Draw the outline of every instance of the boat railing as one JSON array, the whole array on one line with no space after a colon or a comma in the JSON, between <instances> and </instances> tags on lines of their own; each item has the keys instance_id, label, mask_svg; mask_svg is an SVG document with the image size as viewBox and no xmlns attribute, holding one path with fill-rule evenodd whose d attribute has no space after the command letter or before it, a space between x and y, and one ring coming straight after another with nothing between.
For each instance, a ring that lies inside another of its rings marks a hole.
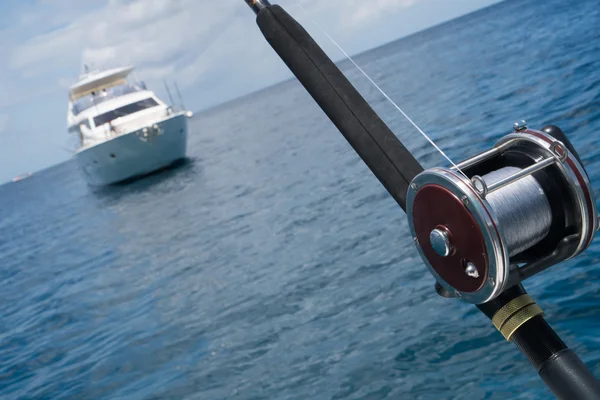
<instances>
[{"instance_id":1,"label":"boat railing","mask_svg":"<svg viewBox=\"0 0 600 400\"><path fill-rule=\"evenodd\" d=\"M105 139L110 139L135 130L133 128L140 126L140 119L136 118L132 120L121 120L118 118L107 123L102 125L101 129L104 134ZM177 110L179 109L169 106L165 109L163 108L164 112L160 113L152 114L154 116L164 117L168 117L181 111ZM156 118L149 118L148 121L154 121Z\"/></svg>"},{"instance_id":2,"label":"boat railing","mask_svg":"<svg viewBox=\"0 0 600 400\"><path fill-rule=\"evenodd\" d=\"M72 111L73 115L77 115L88 109L104 102L124 95L140 91L147 90L146 84L142 81L140 82L130 82L108 88L102 89L96 92L92 92L88 95L74 101L72 107Z\"/></svg>"}]
</instances>

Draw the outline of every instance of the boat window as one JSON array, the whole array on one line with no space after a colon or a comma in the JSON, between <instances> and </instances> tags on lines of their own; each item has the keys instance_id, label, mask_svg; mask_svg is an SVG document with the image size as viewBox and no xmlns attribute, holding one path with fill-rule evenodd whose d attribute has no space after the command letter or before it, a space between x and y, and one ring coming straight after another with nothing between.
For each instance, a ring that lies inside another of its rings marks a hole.
<instances>
[{"instance_id":1,"label":"boat window","mask_svg":"<svg viewBox=\"0 0 600 400\"><path fill-rule=\"evenodd\" d=\"M119 85L98 91L74 101L72 107L72 112L75 116L93 106L103 102L126 94L133 93L138 91L145 90L145 87L140 87L127 83L125 84Z\"/></svg>"},{"instance_id":2,"label":"boat window","mask_svg":"<svg viewBox=\"0 0 600 400\"><path fill-rule=\"evenodd\" d=\"M157 106L159 104L152 98L148 98L143 100L126 105L110 111L95 117L94 118L94 123L96 127L100 126L118 118L149 108Z\"/></svg>"}]
</instances>

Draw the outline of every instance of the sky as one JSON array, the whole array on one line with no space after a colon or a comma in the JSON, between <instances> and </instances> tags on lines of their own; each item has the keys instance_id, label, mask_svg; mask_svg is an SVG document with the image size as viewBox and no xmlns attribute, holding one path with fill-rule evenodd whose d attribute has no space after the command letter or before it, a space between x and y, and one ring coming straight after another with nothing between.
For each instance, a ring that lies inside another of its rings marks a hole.
<instances>
[{"instance_id":1,"label":"sky","mask_svg":"<svg viewBox=\"0 0 600 400\"><path fill-rule=\"evenodd\" d=\"M136 65L136 78L143 80L166 101L163 80L177 82L188 110L198 111L244 95L289 78L291 74L263 38L255 23L255 17L243 0L3 0L0 4L0 137L0 184L23 172L33 172L72 158L66 127L67 96L69 86L74 83L86 64L99 68ZM359 53L494 3L499 0L271 0L283 7L303 25L335 61L344 57L310 22L315 19L350 54Z\"/></svg>"}]
</instances>

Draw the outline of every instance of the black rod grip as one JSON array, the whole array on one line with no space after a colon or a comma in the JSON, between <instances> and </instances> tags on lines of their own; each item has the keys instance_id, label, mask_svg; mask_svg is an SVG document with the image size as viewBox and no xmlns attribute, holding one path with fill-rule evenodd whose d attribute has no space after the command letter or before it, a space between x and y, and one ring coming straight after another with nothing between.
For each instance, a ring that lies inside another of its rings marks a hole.
<instances>
[{"instance_id":1,"label":"black rod grip","mask_svg":"<svg viewBox=\"0 0 600 400\"><path fill-rule=\"evenodd\" d=\"M542 317L538 316L525 323L514 335L511 339L527 357L538 372L543 381L556 397L561 400L600 400L600 382L574 352L565 345L555 332Z\"/></svg>"},{"instance_id":2,"label":"black rod grip","mask_svg":"<svg viewBox=\"0 0 600 400\"><path fill-rule=\"evenodd\" d=\"M299 23L294 20L284 9L277 5L271 5L260 10L257 16L257 23L265 38L362 159L404 211L406 204L406 194L411 180L424 169L392 132L332 61Z\"/></svg>"},{"instance_id":3,"label":"black rod grip","mask_svg":"<svg viewBox=\"0 0 600 400\"><path fill-rule=\"evenodd\" d=\"M583 400L600 400L600 383L576 354L571 349L565 349L557 354L546 362L541 368L539 372L540 376L548 387L559 400L570 400L574 399Z\"/></svg>"}]
</instances>

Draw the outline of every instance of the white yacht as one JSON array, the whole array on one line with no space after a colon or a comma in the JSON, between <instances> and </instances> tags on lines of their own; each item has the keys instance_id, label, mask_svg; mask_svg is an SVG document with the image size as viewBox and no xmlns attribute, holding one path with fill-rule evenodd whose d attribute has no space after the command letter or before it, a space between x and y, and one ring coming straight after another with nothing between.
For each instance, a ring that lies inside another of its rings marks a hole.
<instances>
[{"instance_id":1,"label":"white yacht","mask_svg":"<svg viewBox=\"0 0 600 400\"><path fill-rule=\"evenodd\" d=\"M153 91L147 89L144 83L131 82L128 78L134 67L123 67L102 71L91 72L86 71L70 89L67 122L69 132L76 134L77 146L75 158L88 183L92 185L108 185L146 174L168 166L185 157L187 142L187 118L191 116L190 112L176 110L159 99Z\"/></svg>"}]
</instances>

